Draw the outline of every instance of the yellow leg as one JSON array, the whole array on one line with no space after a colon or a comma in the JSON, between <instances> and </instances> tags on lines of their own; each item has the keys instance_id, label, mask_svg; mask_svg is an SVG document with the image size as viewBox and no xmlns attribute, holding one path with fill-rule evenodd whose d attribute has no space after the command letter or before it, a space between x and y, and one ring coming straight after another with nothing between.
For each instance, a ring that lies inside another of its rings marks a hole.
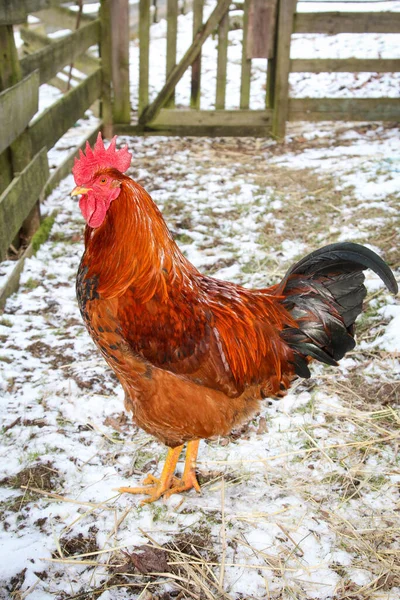
<instances>
[{"instance_id":1,"label":"yellow leg","mask_svg":"<svg viewBox=\"0 0 400 600\"><path fill-rule=\"evenodd\" d=\"M143 482L145 487L136 487L138 488L124 487L118 488L119 493L146 494L150 497L142 501L142 504L154 502L163 495L167 498L172 494L195 488L197 492L200 492L200 487L196 479L195 470L199 444L199 440L188 442L184 471L183 475L181 480L174 476L175 468L184 445L169 450L160 478L157 478L152 475L148 475Z\"/></svg>"},{"instance_id":2,"label":"yellow leg","mask_svg":"<svg viewBox=\"0 0 400 600\"><path fill-rule=\"evenodd\" d=\"M194 488L199 494L201 490L197 480L195 470L200 440L196 440L188 442L186 454L185 465L183 475L181 480L174 479L174 485L163 495L167 498L174 494Z\"/></svg>"}]
</instances>

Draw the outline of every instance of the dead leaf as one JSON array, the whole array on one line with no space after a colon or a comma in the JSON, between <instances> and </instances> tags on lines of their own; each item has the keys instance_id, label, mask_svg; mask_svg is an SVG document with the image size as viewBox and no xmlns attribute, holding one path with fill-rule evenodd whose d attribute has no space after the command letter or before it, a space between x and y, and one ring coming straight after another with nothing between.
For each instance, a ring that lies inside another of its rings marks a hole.
<instances>
[{"instance_id":1,"label":"dead leaf","mask_svg":"<svg viewBox=\"0 0 400 600\"><path fill-rule=\"evenodd\" d=\"M135 567L141 574L146 575L153 572L167 572L171 570L167 562L167 552L161 549L143 545L137 548L138 551L129 554L130 561L132 562Z\"/></svg>"},{"instance_id":2,"label":"dead leaf","mask_svg":"<svg viewBox=\"0 0 400 600\"><path fill-rule=\"evenodd\" d=\"M111 427L117 431L121 433L125 433L125 432L122 426L126 424L127 422L127 418L125 414L126 413L122 413L117 417L119 418L116 418L109 416L105 419L104 424L105 425Z\"/></svg>"},{"instance_id":3,"label":"dead leaf","mask_svg":"<svg viewBox=\"0 0 400 600\"><path fill-rule=\"evenodd\" d=\"M258 426L257 430L257 434L260 435L265 433L268 432L268 428L266 419L264 418L266 417L260 417Z\"/></svg>"}]
</instances>

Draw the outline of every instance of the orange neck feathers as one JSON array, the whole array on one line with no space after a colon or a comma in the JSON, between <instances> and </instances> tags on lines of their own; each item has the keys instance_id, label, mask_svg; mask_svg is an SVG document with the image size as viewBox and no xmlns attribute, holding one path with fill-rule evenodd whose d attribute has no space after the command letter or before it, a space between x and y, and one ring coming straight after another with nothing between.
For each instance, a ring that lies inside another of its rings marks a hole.
<instances>
[{"instance_id":1,"label":"orange neck feathers","mask_svg":"<svg viewBox=\"0 0 400 600\"><path fill-rule=\"evenodd\" d=\"M137 300L146 302L156 295L161 300L167 300L172 283L175 290L182 287L196 271L182 254L172 238L160 212L147 192L138 184L124 175L120 175L121 183L121 192L118 198L112 202L102 225L96 229L86 227L84 265L88 267L88 277L98 277L97 293L109 298L120 296L128 287L134 287Z\"/></svg>"}]
</instances>

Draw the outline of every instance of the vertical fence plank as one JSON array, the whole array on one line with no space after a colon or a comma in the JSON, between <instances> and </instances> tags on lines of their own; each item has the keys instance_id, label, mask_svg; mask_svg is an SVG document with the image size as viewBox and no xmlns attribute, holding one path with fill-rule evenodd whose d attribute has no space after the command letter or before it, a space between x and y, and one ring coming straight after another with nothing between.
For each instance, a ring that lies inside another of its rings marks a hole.
<instances>
[{"instance_id":1,"label":"vertical fence plank","mask_svg":"<svg viewBox=\"0 0 400 600\"><path fill-rule=\"evenodd\" d=\"M103 120L103 130L105 138L111 138L113 134L113 123L111 93L112 67L111 36L111 0L101 0L100 10L99 14L101 23L100 54L102 66L102 84L101 107L101 116Z\"/></svg>"},{"instance_id":2,"label":"vertical fence plank","mask_svg":"<svg viewBox=\"0 0 400 600\"><path fill-rule=\"evenodd\" d=\"M288 115L289 97L290 50L291 42L291 36L293 32L294 22L294 16L296 8L296 0L279 0L278 15L276 54L275 74L273 96L273 113L272 134L278 139L284 138L286 129L286 123Z\"/></svg>"},{"instance_id":3,"label":"vertical fence plank","mask_svg":"<svg viewBox=\"0 0 400 600\"><path fill-rule=\"evenodd\" d=\"M12 86L19 82L22 77L22 73L20 68L17 51L15 45L12 25L0 25L0 92Z\"/></svg>"},{"instance_id":4,"label":"vertical fence plank","mask_svg":"<svg viewBox=\"0 0 400 600\"><path fill-rule=\"evenodd\" d=\"M13 164L14 174L22 171L29 163L32 157L32 145L30 136L27 129L11 146L12 160ZM23 238L30 240L33 235L40 226L41 221L40 204L39 199L24 221L21 228L21 233Z\"/></svg>"},{"instance_id":5,"label":"vertical fence plank","mask_svg":"<svg viewBox=\"0 0 400 600\"><path fill-rule=\"evenodd\" d=\"M177 35L178 13L178 0L167 0L167 43L166 66L166 79L176 64L177 44ZM175 90L166 104L166 108L173 108L175 105Z\"/></svg>"},{"instance_id":6,"label":"vertical fence plank","mask_svg":"<svg viewBox=\"0 0 400 600\"><path fill-rule=\"evenodd\" d=\"M12 180L13 176L12 165L10 155L10 151L11 150L7 149L0 154L0 194L3 192Z\"/></svg>"},{"instance_id":7,"label":"vertical fence plank","mask_svg":"<svg viewBox=\"0 0 400 600\"><path fill-rule=\"evenodd\" d=\"M221 20L218 31L218 47L217 70L216 104L216 109L224 109L225 107L227 72L227 57L228 45L229 23L229 10Z\"/></svg>"},{"instance_id":8,"label":"vertical fence plank","mask_svg":"<svg viewBox=\"0 0 400 600\"><path fill-rule=\"evenodd\" d=\"M128 0L113 0L111 18L112 70L113 92L113 119L114 123L130 123L130 97L129 74L129 5Z\"/></svg>"},{"instance_id":9,"label":"vertical fence plank","mask_svg":"<svg viewBox=\"0 0 400 600\"><path fill-rule=\"evenodd\" d=\"M149 103L149 60L150 38L150 0L140 0L139 5L139 89L139 118Z\"/></svg>"},{"instance_id":10,"label":"vertical fence plank","mask_svg":"<svg viewBox=\"0 0 400 600\"><path fill-rule=\"evenodd\" d=\"M250 0L244 0L243 29L242 56L241 77L240 100L240 109L248 109L250 102L250 92L251 70L251 59L247 59L247 48L248 26L248 19Z\"/></svg>"},{"instance_id":11,"label":"vertical fence plank","mask_svg":"<svg viewBox=\"0 0 400 600\"><path fill-rule=\"evenodd\" d=\"M267 62L267 67L266 90L266 108L273 108L275 99L274 95L275 87L276 65L276 61L275 56L273 58L269 58Z\"/></svg>"},{"instance_id":12,"label":"vertical fence plank","mask_svg":"<svg viewBox=\"0 0 400 600\"><path fill-rule=\"evenodd\" d=\"M191 70L192 74L191 83L191 95L190 104L191 108L198 109L200 108L200 101L201 69L201 51L195 60L192 64ZM203 12L204 0L193 0L193 41L202 26L203 20Z\"/></svg>"}]
</instances>

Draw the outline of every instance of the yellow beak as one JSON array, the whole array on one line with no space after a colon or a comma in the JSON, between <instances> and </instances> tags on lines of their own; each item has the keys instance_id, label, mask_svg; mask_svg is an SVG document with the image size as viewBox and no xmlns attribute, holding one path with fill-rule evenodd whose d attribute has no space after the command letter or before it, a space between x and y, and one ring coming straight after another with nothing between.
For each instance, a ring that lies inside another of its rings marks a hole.
<instances>
[{"instance_id":1,"label":"yellow beak","mask_svg":"<svg viewBox=\"0 0 400 600\"><path fill-rule=\"evenodd\" d=\"M72 198L74 196L85 194L86 194L93 188L88 188L82 187L76 186L71 193Z\"/></svg>"}]
</instances>

